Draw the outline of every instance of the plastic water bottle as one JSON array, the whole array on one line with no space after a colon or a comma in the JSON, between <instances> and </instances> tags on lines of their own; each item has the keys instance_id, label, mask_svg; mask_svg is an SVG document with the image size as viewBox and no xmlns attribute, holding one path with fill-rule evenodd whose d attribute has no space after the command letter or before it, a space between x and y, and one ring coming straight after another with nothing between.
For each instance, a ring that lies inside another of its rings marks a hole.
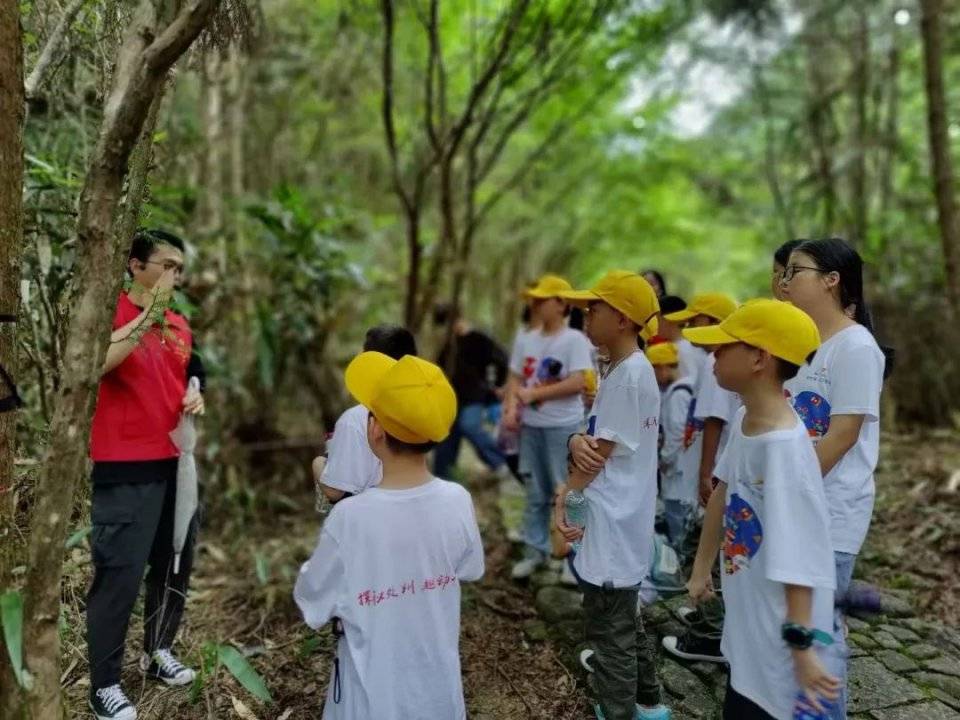
<instances>
[{"instance_id":1,"label":"plastic water bottle","mask_svg":"<svg viewBox=\"0 0 960 720\"><path fill-rule=\"evenodd\" d=\"M564 501L566 521L568 525L579 528L584 528L586 523L587 499L582 492L576 490L572 490L567 493ZM580 546L580 542L572 544L574 552L579 552Z\"/></svg>"},{"instance_id":2,"label":"plastic water bottle","mask_svg":"<svg viewBox=\"0 0 960 720\"><path fill-rule=\"evenodd\" d=\"M803 692L800 692L796 698L793 716L793 720L829 720L830 714L836 704L825 698L819 698L819 702L824 708L824 712L817 711L809 702Z\"/></svg>"}]
</instances>

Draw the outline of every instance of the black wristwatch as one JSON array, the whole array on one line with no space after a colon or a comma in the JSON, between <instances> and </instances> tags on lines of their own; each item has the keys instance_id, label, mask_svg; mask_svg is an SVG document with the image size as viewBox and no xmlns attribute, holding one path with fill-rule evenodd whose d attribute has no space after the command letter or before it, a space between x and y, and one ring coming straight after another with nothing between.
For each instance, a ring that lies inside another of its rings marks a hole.
<instances>
[{"instance_id":1,"label":"black wristwatch","mask_svg":"<svg viewBox=\"0 0 960 720\"><path fill-rule=\"evenodd\" d=\"M822 631L815 629L810 629L798 624L788 622L781 625L781 636L788 646L794 649L801 650L808 650L816 641L828 646L833 643L833 638L828 634Z\"/></svg>"}]
</instances>

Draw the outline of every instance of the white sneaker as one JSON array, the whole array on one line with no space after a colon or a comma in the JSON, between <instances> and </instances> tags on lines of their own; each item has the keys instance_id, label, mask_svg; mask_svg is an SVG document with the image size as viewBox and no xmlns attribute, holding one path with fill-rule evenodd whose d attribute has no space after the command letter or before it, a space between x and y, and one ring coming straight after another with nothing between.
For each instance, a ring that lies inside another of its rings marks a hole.
<instances>
[{"instance_id":1,"label":"white sneaker","mask_svg":"<svg viewBox=\"0 0 960 720\"><path fill-rule=\"evenodd\" d=\"M98 720L136 720L137 716L136 709L124 693L119 684L92 691L88 701L90 708Z\"/></svg>"},{"instance_id":2,"label":"white sneaker","mask_svg":"<svg viewBox=\"0 0 960 720\"><path fill-rule=\"evenodd\" d=\"M515 580L527 579L538 569L543 565L543 558L539 557L528 557L521 560L514 565L511 572L511 577Z\"/></svg>"},{"instance_id":3,"label":"white sneaker","mask_svg":"<svg viewBox=\"0 0 960 720\"><path fill-rule=\"evenodd\" d=\"M591 660L594 654L594 650L588 648L581 651L579 658L580 665L589 673L593 673L595 670L591 663Z\"/></svg>"},{"instance_id":4,"label":"white sneaker","mask_svg":"<svg viewBox=\"0 0 960 720\"><path fill-rule=\"evenodd\" d=\"M185 666L175 658L169 649L158 649L150 656L143 654L140 661L140 669L150 677L158 680L169 686L180 686L189 684L196 678L196 672L192 669Z\"/></svg>"},{"instance_id":5,"label":"white sneaker","mask_svg":"<svg viewBox=\"0 0 960 720\"><path fill-rule=\"evenodd\" d=\"M569 561L564 560L560 576L560 580L561 584L569 586L578 586L579 584L571 569Z\"/></svg>"}]
</instances>

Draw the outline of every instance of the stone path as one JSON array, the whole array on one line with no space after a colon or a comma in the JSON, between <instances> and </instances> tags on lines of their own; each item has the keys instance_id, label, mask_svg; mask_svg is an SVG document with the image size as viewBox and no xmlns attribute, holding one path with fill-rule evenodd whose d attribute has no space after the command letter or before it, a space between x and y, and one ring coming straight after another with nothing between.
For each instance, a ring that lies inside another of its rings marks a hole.
<instances>
[{"instance_id":1,"label":"stone path","mask_svg":"<svg viewBox=\"0 0 960 720\"><path fill-rule=\"evenodd\" d=\"M858 720L960 720L960 631L913 617L902 597L885 595L884 607L889 614L868 619L850 618L850 718ZM661 678L676 720L718 720L726 679L724 666L705 662L684 663L668 656L661 649L660 664ZM534 576L532 582L537 587L536 602L539 618L526 623L524 630L529 640L551 640L560 646L566 662L578 671L577 656L583 645L579 594L575 589L559 586L556 573L544 571ZM659 647L662 636L681 633L683 627L673 613L686 599L679 597L656 604L645 611L647 629Z\"/></svg>"}]
</instances>

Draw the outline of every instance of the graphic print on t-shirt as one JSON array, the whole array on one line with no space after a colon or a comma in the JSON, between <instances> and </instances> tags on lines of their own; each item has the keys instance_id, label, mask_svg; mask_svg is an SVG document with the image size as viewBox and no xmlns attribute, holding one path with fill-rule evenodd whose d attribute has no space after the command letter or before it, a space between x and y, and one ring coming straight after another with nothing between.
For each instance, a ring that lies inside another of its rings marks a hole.
<instances>
[{"instance_id":1,"label":"graphic print on t-shirt","mask_svg":"<svg viewBox=\"0 0 960 720\"><path fill-rule=\"evenodd\" d=\"M704 419L696 417L696 406L697 402L696 398L692 398L689 405L683 440L683 449L688 449L693 445L697 438L704 428Z\"/></svg>"},{"instance_id":2,"label":"graphic print on t-shirt","mask_svg":"<svg viewBox=\"0 0 960 720\"><path fill-rule=\"evenodd\" d=\"M731 495L725 511L723 551L724 572L728 575L734 575L740 570L749 566L751 558L758 552L763 540L763 530L760 521L751 505L735 493Z\"/></svg>"},{"instance_id":3,"label":"graphic print on t-shirt","mask_svg":"<svg viewBox=\"0 0 960 720\"><path fill-rule=\"evenodd\" d=\"M595 436L596 427L597 415L591 415L588 420L586 434L590 436Z\"/></svg>"},{"instance_id":4,"label":"graphic print on t-shirt","mask_svg":"<svg viewBox=\"0 0 960 720\"><path fill-rule=\"evenodd\" d=\"M538 368L536 377L538 384L542 385L555 383L560 381L560 377L563 370L563 362L553 357L547 356L542 359Z\"/></svg>"},{"instance_id":5,"label":"graphic print on t-shirt","mask_svg":"<svg viewBox=\"0 0 960 720\"><path fill-rule=\"evenodd\" d=\"M815 392L811 391L802 391L792 400L794 408L806 427L810 437L816 439L823 437L829 429L830 424L831 406L827 400Z\"/></svg>"}]
</instances>

